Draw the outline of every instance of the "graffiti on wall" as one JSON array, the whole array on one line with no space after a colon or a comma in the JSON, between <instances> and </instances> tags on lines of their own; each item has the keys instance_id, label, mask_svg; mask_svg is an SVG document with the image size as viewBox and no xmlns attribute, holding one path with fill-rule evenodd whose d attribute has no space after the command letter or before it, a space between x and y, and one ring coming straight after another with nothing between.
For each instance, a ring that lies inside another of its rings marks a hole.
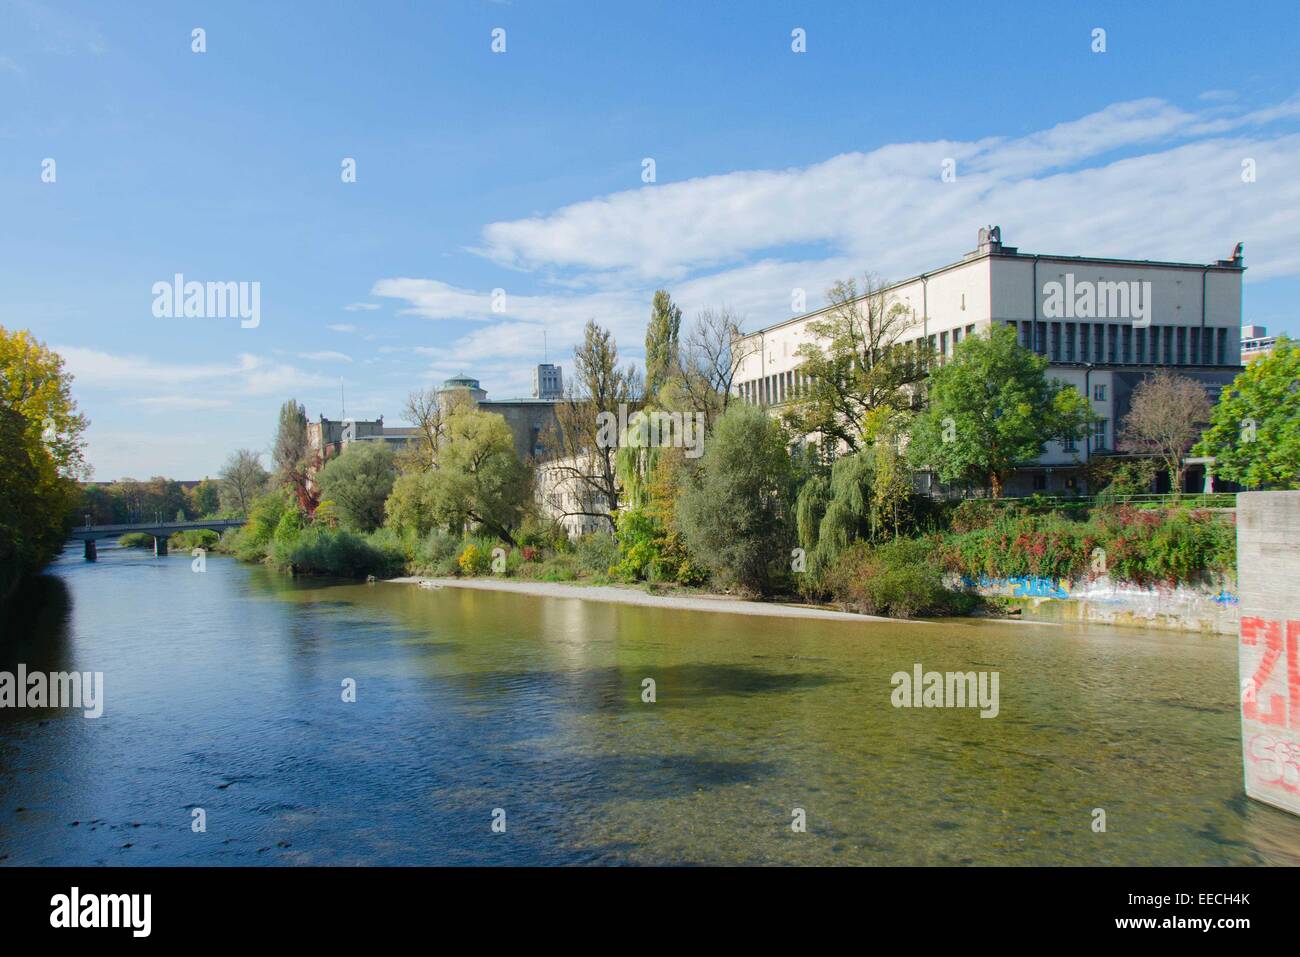
<instances>
[{"instance_id":1,"label":"graffiti on wall","mask_svg":"<svg viewBox=\"0 0 1300 957\"><path fill-rule=\"evenodd\" d=\"M1240 665L1242 680L1241 699L1247 794L1295 810L1300 809L1300 620L1283 621L1244 615L1240 623Z\"/></svg>"}]
</instances>

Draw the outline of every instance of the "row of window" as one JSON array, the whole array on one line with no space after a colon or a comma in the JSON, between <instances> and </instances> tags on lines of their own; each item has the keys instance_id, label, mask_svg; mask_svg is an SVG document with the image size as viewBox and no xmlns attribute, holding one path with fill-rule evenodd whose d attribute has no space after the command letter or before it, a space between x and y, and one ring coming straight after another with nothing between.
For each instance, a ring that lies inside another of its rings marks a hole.
<instances>
[{"instance_id":1,"label":"row of window","mask_svg":"<svg viewBox=\"0 0 1300 957\"><path fill-rule=\"evenodd\" d=\"M1011 321L1006 324L1018 329L1020 345L1056 362L1083 362L1125 364L1179 365L1228 365L1228 328L1202 328L1198 326L1166 326L1134 327L1131 323Z\"/></svg>"},{"instance_id":2,"label":"row of window","mask_svg":"<svg viewBox=\"0 0 1300 957\"><path fill-rule=\"evenodd\" d=\"M765 405L777 404L806 394L812 377L796 369L770 375L740 383L736 386L738 395L750 404ZM956 345L964 338L975 334L975 324L970 324L965 327L933 334L927 337L903 341L897 346L917 352L950 356Z\"/></svg>"}]
</instances>

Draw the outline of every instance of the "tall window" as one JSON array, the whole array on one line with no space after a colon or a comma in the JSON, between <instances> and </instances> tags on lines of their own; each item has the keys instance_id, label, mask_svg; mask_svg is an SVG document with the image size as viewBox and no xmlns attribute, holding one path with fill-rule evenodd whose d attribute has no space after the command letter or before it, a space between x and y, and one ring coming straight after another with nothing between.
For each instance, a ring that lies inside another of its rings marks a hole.
<instances>
[{"instance_id":1,"label":"tall window","mask_svg":"<svg viewBox=\"0 0 1300 957\"><path fill-rule=\"evenodd\" d=\"M1100 419L1096 424L1094 436L1094 448L1099 449L1103 449L1107 448L1106 441L1108 419Z\"/></svg>"}]
</instances>

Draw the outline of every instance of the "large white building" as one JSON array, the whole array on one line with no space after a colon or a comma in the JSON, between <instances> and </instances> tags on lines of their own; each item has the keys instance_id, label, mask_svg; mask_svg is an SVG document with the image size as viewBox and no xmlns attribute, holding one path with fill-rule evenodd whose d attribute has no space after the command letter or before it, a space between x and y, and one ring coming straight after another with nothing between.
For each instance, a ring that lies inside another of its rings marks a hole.
<instances>
[{"instance_id":1,"label":"large white building","mask_svg":"<svg viewBox=\"0 0 1300 957\"><path fill-rule=\"evenodd\" d=\"M999 227L980 228L978 247L956 262L885 287L888 307L900 302L912 316L912 326L900 341L926 348L942 362L962 339L1003 324L1015 328L1021 344L1050 359L1050 374L1087 394L1100 421L1085 440L1073 443L1049 442L1044 455L1018 473L1007 488L1008 495L1038 491L1056 495L1082 491L1078 468L1096 454L1114 454L1117 425L1128 411L1131 389L1155 368L1170 368L1203 382L1214 396L1240 372L1243 252L1239 243L1230 259L1201 264L1023 253L1002 243ZM796 351L814 338L807 324L830 311L823 309L784 321L747 335L739 350L748 354L737 371L735 392L747 401L776 408L796 397L807 386Z\"/></svg>"}]
</instances>

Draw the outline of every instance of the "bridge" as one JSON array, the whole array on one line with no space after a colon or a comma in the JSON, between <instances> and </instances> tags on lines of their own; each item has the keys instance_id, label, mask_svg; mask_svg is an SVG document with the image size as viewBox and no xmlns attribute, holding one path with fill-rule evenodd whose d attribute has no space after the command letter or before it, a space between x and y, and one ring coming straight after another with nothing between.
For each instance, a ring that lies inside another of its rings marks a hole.
<instances>
[{"instance_id":1,"label":"bridge","mask_svg":"<svg viewBox=\"0 0 1300 957\"><path fill-rule=\"evenodd\" d=\"M116 538L129 533L139 533L151 535L154 540L154 556L167 556L167 539L176 532L191 530L210 530L219 532L244 525L247 519L199 519L194 521L98 525L86 525L74 528L70 534L70 539L84 542L84 556L87 561L97 561L96 541L105 538Z\"/></svg>"}]
</instances>

